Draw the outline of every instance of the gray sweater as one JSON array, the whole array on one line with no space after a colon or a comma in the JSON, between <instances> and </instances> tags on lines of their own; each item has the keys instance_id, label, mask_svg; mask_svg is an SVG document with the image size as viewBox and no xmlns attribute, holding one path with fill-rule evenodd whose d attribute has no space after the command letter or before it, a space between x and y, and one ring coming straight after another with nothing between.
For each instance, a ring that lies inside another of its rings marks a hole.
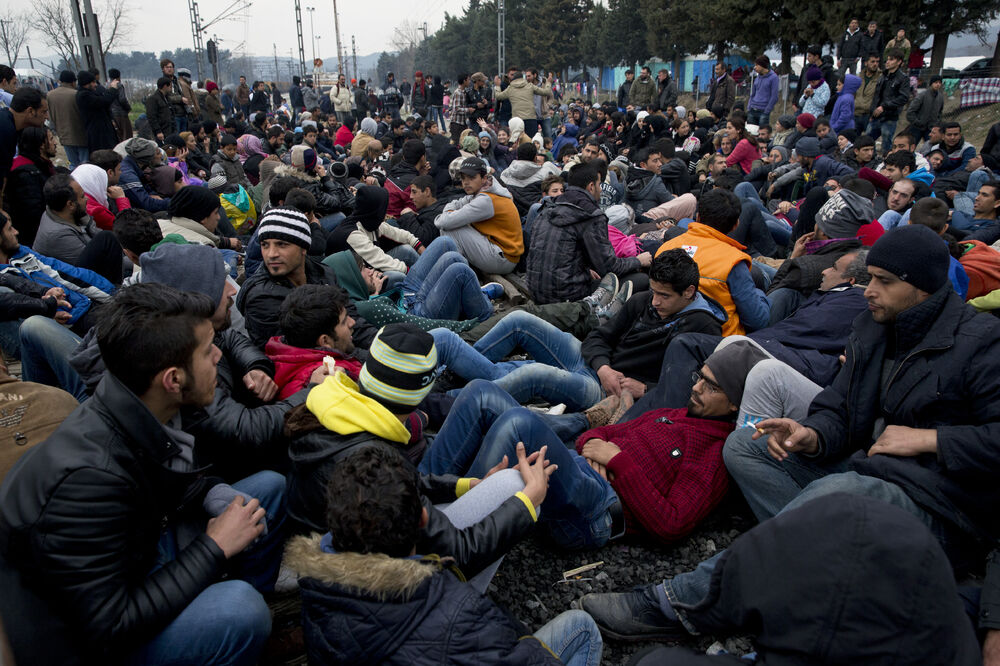
<instances>
[{"instance_id":1,"label":"gray sweater","mask_svg":"<svg viewBox=\"0 0 1000 666\"><path fill-rule=\"evenodd\" d=\"M42 216L32 249L42 255L60 260L75 266L84 248L97 233L98 229L93 219L87 216L77 224L67 222L54 215L47 207L45 212Z\"/></svg>"}]
</instances>

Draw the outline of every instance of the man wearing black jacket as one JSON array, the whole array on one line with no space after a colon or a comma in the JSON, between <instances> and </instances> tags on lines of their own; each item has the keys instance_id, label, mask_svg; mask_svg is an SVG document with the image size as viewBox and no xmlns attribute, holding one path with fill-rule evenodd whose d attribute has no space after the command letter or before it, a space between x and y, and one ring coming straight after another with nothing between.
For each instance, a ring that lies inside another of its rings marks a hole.
<instances>
[{"instance_id":1,"label":"man wearing black jacket","mask_svg":"<svg viewBox=\"0 0 1000 666\"><path fill-rule=\"evenodd\" d=\"M0 575L3 579L2 615L17 659L23 663L76 663L80 661L155 663L171 658L195 663L215 659L256 661L270 632L270 612L256 588L271 589L277 574L282 536L284 477L267 471L230 486L208 476L198 466L193 438L181 429L179 413L184 406L205 406L213 400L218 352L211 320L218 307L204 294L180 292L162 285L137 285L123 290L107 308L97 340L108 369L94 396L78 408L42 446L34 447L11 469L0 494Z\"/></svg>"},{"instance_id":2,"label":"man wearing black jacket","mask_svg":"<svg viewBox=\"0 0 1000 666\"><path fill-rule=\"evenodd\" d=\"M814 398L805 420L767 419L757 424L761 455L755 472L760 480L754 491L776 502L789 499L782 512L839 492L872 497L903 509L928 526L957 570L982 560L1000 537L993 509L1000 498L1000 490L993 481L1000 468L1000 455L995 444L1000 433L1000 379L995 360L1000 352L1000 322L965 305L948 283L949 253L931 230L912 225L890 230L875 243L866 259L872 280L865 292L869 311L856 319L846 347L845 363L833 383ZM696 629L686 612L703 599L720 553L691 572L626 594L590 595L581 604L605 630L622 637L677 636ZM996 588L995 567L990 568L985 588Z\"/></svg>"},{"instance_id":3,"label":"man wearing black jacket","mask_svg":"<svg viewBox=\"0 0 1000 666\"><path fill-rule=\"evenodd\" d=\"M634 70L629 69L625 73L625 80L619 88L617 94L617 106L622 110L626 109L630 104L629 93L635 77Z\"/></svg>"},{"instance_id":4,"label":"man wearing black jacket","mask_svg":"<svg viewBox=\"0 0 1000 666\"><path fill-rule=\"evenodd\" d=\"M682 333L701 333L721 337L721 326L727 317L721 306L698 292L699 274L697 264L680 248L663 253L654 259L649 270L650 289L636 294L629 299L623 309L584 339L580 350L588 365L596 372L602 387L608 395L618 395L627 390L636 400L645 393L647 386L657 382L664 351L674 337Z\"/></svg>"},{"instance_id":5,"label":"man wearing black jacket","mask_svg":"<svg viewBox=\"0 0 1000 666\"><path fill-rule=\"evenodd\" d=\"M252 342L261 349L277 332L280 307L285 297L292 289L305 283L338 285L334 271L329 267L306 257L312 242L312 233L306 216L292 208L274 208L261 218L258 233L264 267L245 281L238 295L236 305L245 318L247 332ZM356 322L352 338L356 348L365 349L369 347L377 331L371 324L357 313L353 302L348 303L348 315Z\"/></svg>"},{"instance_id":6,"label":"man wearing black jacket","mask_svg":"<svg viewBox=\"0 0 1000 666\"><path fill-rule=\"evenodd\" d=\"M910 89L909 78L903 71L903 52L898 49L889 49L886 55L885 70L882 76L877 82L872 104L871 114L866 133L874 139L882 138L882 154L886 155L890 151L898 120L903 108L909 101Z\"/></svg>"},{"instance_id":7,"label":"man wearing black jacket","mask_svg":"<svg viewBox=\"0 0 1000 666\"><path fill-rule=\"evenodd\" d=\"M439 237L440 233L434 223L437 216L441 214L447 201L435 198L435 187L433 178L429 175L420 175L413 179L408 188L413 208L407 207L403 209L397 219L399 226L415 235L425 247L435 239Z\"/></svg>"}]
</instances>

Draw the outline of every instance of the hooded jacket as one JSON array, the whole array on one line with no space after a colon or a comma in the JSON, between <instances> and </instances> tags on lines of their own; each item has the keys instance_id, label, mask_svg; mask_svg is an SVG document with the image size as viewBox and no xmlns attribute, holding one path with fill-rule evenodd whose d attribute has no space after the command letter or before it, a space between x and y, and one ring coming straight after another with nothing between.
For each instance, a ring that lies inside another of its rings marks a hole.
<instances>
[{"instance_id":1,"label":"hooded jacket","mask_svg":"<svg viewBox=\"0 0 1000 666\"><path fill-rule=\"evenodd\" d=\"M516 159L501 173L500 180L511 193L518 210L522 217L526 216L531 205L537 202L542 198L541 183L547 175L560 175L560 169L549 161L541 165L534 162Z\"/></svg>"},{"instance_id":2,"label":"hooded jacket","mask_svg":"<svg viewBox=\"0 0 1000 666\"><path fill-rule=\"evenodd\" d=\"M581 353L585 361L595 372L605 365L649 385L655 384L659 376L665 349L676 336L683 333L697 333L720 336L727 316L721 305L696 291L694 301L668 319L662 319L652 307L652 292L645 291L634 294L617 314L587 336L581 345Z\"/></svg>"},{"instance_id":3,"label":"hooded jacket","mask_svg":"<svg viewBox=\"0 0 1000 666\"><path fill-rule=\"evenodd\" d=\"M845 76L843 88L837 97L830 119L830 128L837 133L849 128L855 129L854 110L855 95L861 84L861 78L848 72Z\"/></svg>"},{"instance_id":4,"label":"hooded jacket","mask_svg":"<svg viewBox=\"0 0 1000 666\"><path fill-rule=\"evenodd\" d=\"M305 406L289 416L287 430L292 439L288 452L292 463L288 492L289 514L313 530L322 530L326 524L326 486L330 473L337 462L364 447L381 445L393 447L412 460L421 456L428 444L423 435L419 419L412 414L408 420L409 428L377 401L361 393L357 384L343 372L338 372L310 390ZM536 519L534 507L522 492L510 497L485 519L463 529L456 529L434 505L452 501L469 489L469 482L452 475L420 475L420 486L423 506L427 509L430 520L423 529L417 546L420 551L446 553L472 574L478 573L505 552L531 529Z\"/></svg>"},{"instance_id":5,"label":"hooded jacket","mask_svg":"<svg viewBox=\"0 0 1000 666\"><path fill-rule=\"evenodd\" d=\"M1000 488L993 482L1000 467L1000 453L994 443L1000 438L1000 377L995 360L1000 352L1000 321L988 314L978 314L955 293L948 281L925 301L900 312L892 326L876 323L868 311L856 317L846 348L846 361L832 385L817 395L803 424L819 434L818 462L849 459L849 470L896 484L918 505L945 525L951 543L966 543L970 539L994 545L1000 533L993 509L1000 500ZM907 457L880 454L868 457L868 450L888 425L937 430L937 453Z\"/></svg>"},{"instance_id":6,"label":"hooded jacket","mask_svg":"<svg viewBox=\"0 0 1000 666\"><path fill-rule=\"evenodd\" d=\"M405 207L413 208L413 203L409 191L409 187L413 180L420 175L415 165L409 164L405 160L401 160L389 170L384 186L389 195L389 200L386 213L392 217L397 217Z\"/></svg>"},{"instance_id":7,"label":"hooded jacket","mask_svg":"<svg viewBox=\"0 0 1000 666\"><path fill-rule=\"evenodd\" d=\"M446 569L440 558L391 558L382 554L331 553L322 551L320 535L292 539L287 550L289 566L299 573L303 602L303 626L310 663L337 665L429 666L433 664L487 664L499 666L556 666L561 663L548 648L488 598L466 584L460 572Z\"/></svg>"},{"instance_id":8,"label":"hooded jacket","mask_svg":"<svg viewBox=\"0 0 1000 666\"><path fill-rule=\"evenodd\" d=\"M673 198L660 175L634 165L630 167L626 176L625 189L625 202L632 206L637 214L643 214L649 210L669 201Z\"/></svg>"},{"instance_id":9,"label":"hooded jacket","mask_svg":"<svg viewBox=\"0 0 1000 666\"><path fill-rule=\"evenodd\" d=\"M290 165L283 164L275 169L275 178L290 176L294 177L302 182L301 187L312 193L316 201L315 213L317 217L324 217L339 212L348 213L354 208L354 196L345 185L333 179L329 174L321 178L296 168Z\"/></svg>"},{"instance_id":10,"label":"hooded jacket","mask_svg":"<svg viewBox=\"0 0 1000 666\"><path fill-rule=\"evenodd\" d=\"M54 172L51 163L40 159L36 162L23 155L18 155L13 158L10 172L7 177L3 192L5 208L16 225L21 243L32 246L42 216L46 210L43 188L46 181Z\"/></svg>"},{"instance_id":11,"label":"hooded jacket","mask_svg":"<svg viewBox=\"0 0 1000 666\"><path fill-rule=\"evenodd\" d=\"M222 175L226 177L227 184L234 185L242 185L248 192L252 187L252 185L247 177L239 158L238 154L231 158L220 148L212 158L212 162L211 175Z\"/></svg>"},{"instance_id":12,"label":"hooded jacket","mask_svg":"<svg viewBox=\"0 0 1000 666\"><path fill-rule=\"evenodd\" d=\"M532 120L536 118L534 99L535 95L548 98L552 98L552 90L547 87L542 87L529 83L522 77L514 79L505 90L494 89L495 100L510 100L513 116L523 119Z\"/></svg>"},{"instance_id":13,"label":"hooded jacket","mask_svg":"<svg viewBox=\"0 0 1000 666\"><path fill-rule=\"evenodd\" d=\"M557 135L554 140L551 150L553 157L558 160L560 153L564 145L570 145L576 147L578 142L577 138L579 131L579 127L572 123L567 123L562 126L565 128L564 134Z\"/></svg>"},{"instance_id":14,"label":"hooded jacket","mask_svg":"<svg viewBox=\"0 0 1000 666\"><path fill-rule=\"evenodd\" d=\"M949 664L965 666L982 663L982 656L973 627L966 614L945 554L927 527L908 512L875 498L839 493L808 502L762 523L736 540L717 561L704 599L696 606L676 604L697 631L711 635L752 634L757 652L754 663L763 666L810 666L816 664ZM681 666L749 663L730 656L695 655L686 649L672 648L655 652L637 665L674 664ZM795 622L788 622L789 600L794 598Z\"/></svg>"},{"instance_id":15,"label":"hooded jacket","mask_svg":"<svg viewBox=\"0 0 1000 666\"><path fill-rule=\"evenodd\" d=\"M353 378L357 378L363 362L351 356L345 356L339 352L331 349L294 347L286 343L282 337L276 336L266 342L265 353L274 364L274 380L279 388L278 399L284 399L308 386L311 375L323 362L327 356L334 359L338 368L342 368Z\"/></svg>"},{"instance_id":16,"label":"hooded jacket","mask_svg":"<svg viewBox=\"0 0 1000 666\"><path fill-rule=\"evenodd\" d=\"M91 270L80 268L62 261L41 255L22 245L10 258L6 264L0 264L0 273L11 273L27 279L46 288L58 287L63 289L72 308L69 323L74 324L87 313L93 300L100 303L109 301L116 288L109 281Z\"/></svg>"},{"instance_id":17,"label":"hooded jacket","mask_svg":"<svg viewBox=\"0 0 1000 666\"><path fill-rule=\"evenodd\" d=\"M369 265L376 270L406 273L408 269L406 263L387 254L380 245L384 243L408 245L416 249L422 247L420 241L412 234L404 229L391 225L384 221L388 196L384 191L377 188L371 191L381 197L375 209L362 214L357 212L336 227L328 236L327 253L331 254L349 249L353 250Z\"/></svg>"},{"instance_id":18,"label":"hooded jacket","mask_svg":"<svg viewBox=\"0 0 1000 666\"><path fill-rule=\"evenodd\" d=\"M536 304L578 301L594 291L588 268L603 276L610 272L623 275L640 269L639 259L633 257L621 258L615 256L608 234L608 218L587 191L571 185L561 197L544 202L532 226L532 249L527 258L527 279Z\"/></svg>"},{"instance_id":19,"label":"hooded jacket","mask_svg":"<svg viewBox=\"0 0 1000 666\"><path fill-rule=\"evenodd\" d=\"M523 233L520 218L510 192L496 179L475 195L465 195L446 204L444 211L435 221L435 226L442 231L471 226L484 236L501 251L505 259L515 265L524 253Z\"/></svg>"}]
</instances>

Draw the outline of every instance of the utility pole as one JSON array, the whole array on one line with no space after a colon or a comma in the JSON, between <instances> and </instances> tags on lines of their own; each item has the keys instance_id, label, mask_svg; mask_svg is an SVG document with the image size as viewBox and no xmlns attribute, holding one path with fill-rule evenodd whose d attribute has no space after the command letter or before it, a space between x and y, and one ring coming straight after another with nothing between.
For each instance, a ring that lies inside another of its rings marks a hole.
<instances>
[{"instance_id":1,"label":"utility pole","mask_svg":"<svg viewBox=\"0 0 1000 666\"><path fill-rule=\"evenodd\" d=\"M273 43L273 53L275 69L275 81L277 82L280 78L280 74L279 70L276 43Z\"/></svg>"},{"instance_id":2,"label":"utility pole","mask_svg":"<svg viewBox=\"0 0 1000 666\"><path fill-rule=\"evenodd\" d=\"M357 79L358 77L357 63L356 46L355 37L353 34L351 38L352 42L352 49L353 71L353 77L351 78Z\"/></svg>"},{"instance_id":3,"label":"utility pole","mask_svg":"<svg viewBox=\"0 0 1000 666\"><path fill-rule=\"evenodd\" d=\"M426 42L427 36L428 26L427 22L424 22L418 29L422 32L423 36L423 40L425 40Z\"/></svg>"},{"instance_id":4,"label":"utility pole","mask_svg":"<svg viewBox=\"0 0 1000 666\"><path fill-rule=\"evenodd\" d=\"M311 47L312 58L315 62L316 54L316 49L314 28L314 24L313 19L314 15L315 7L305 7L306 11L309 13L310 21Z\"/></svg>"},{"instance_id":5,"label":"utility pole","mask_svg":"<svg viewBox=\"0 0 1000 666\"><path fill-rule=\"evenodd\" d=\"M72 0L70 9L73 17L79 40L81 59L81 67L97 68L102 76L106 77L103 54L96 15L94 14L90 0L83 0L84 7L81 13L79 0Z\"/></svg>"},{"instance_id":6,"label":"utility pole","mask_svg":"<svg viewBox=\"0 0 1000 666\"><path fill-rule=\"evenodd\" d=\"M332 0L335 23L337 56L338 66L338 74L344 74L343 65L343 55L339 24L339 16L337 10L337 0Z\"/></svg>"},{"instance_id":7,"label":"utility pole","mask_svg":"<svg viewBox=\"0 0 1000 666\"><path fill-rule=\"evenodd\" d=\"M30 49L30 45L25 44L29 61L29 65L31 69L34 69L34 66L32 57Z\"/></svg>"},{"instance_id":8,"label":"utility pole","mask_svg":"<svg viewBox=\"0 0 1000 666\"><path fill-rule=\"evenodd\" d=\"M497 0L497 5L498 15L497 19L498 55L498 67L497 71L502 75L504 71L505 53L505 0Z\"/></svg>"},{"instance_id":9,"label":"utility pole","mask_svg":"<svg viewBox=\"0 0 1000 666\"><path fill-rule=\"evenodd\" d=\"M197 0L188 0L188 5L192 29L193 43L196 61L197 76L198 80L203 80L202 60L203 52L202 28Z\"/></svg>"},{"instance_id":10,"label":"utility pole","mask_svg":"<svg viewBox=\"0 0 1000 666\"><path fill-rule=\"evenodd\" d=\"M304 78L306 73L304 51L304 46L302 22L301 8L301 4L300 0L295 0L294 4L298 44L299 56L299 64L300 76Z\"/></svg>"}]
</instances>

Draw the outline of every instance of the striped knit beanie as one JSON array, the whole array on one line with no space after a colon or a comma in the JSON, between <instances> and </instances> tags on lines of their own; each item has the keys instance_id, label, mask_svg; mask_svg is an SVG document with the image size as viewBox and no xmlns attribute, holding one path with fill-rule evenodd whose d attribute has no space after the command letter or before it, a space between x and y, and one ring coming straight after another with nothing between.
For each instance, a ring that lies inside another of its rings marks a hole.
<instances>
[{"instance_id":1,"label":"striped knit beanie","mask_svg":"<svg viewBox=\"0 0 1000 666\"><path fill-rule=\"evenodd\" d=\"M309 222L306 216L298 210L286 207L269 209L260 220L258 235L258 241L273 239L289 242L308 250L312 242L312 236Z\"/></svg>"},{"instance_id":2,"label":"striped knit beanie","mask_svg":"<svg viewBox=\"0 0 1000 666\"><path fill-rule=\"evenodd\" d=\"M382 327L369 348L368 357L361 370L358 383L362 393L376 400L393 413L404 414L411 412L431 390L435 381L438 359L433 337L413 324L397 323Z\"/></svg>"}]
</instances>

